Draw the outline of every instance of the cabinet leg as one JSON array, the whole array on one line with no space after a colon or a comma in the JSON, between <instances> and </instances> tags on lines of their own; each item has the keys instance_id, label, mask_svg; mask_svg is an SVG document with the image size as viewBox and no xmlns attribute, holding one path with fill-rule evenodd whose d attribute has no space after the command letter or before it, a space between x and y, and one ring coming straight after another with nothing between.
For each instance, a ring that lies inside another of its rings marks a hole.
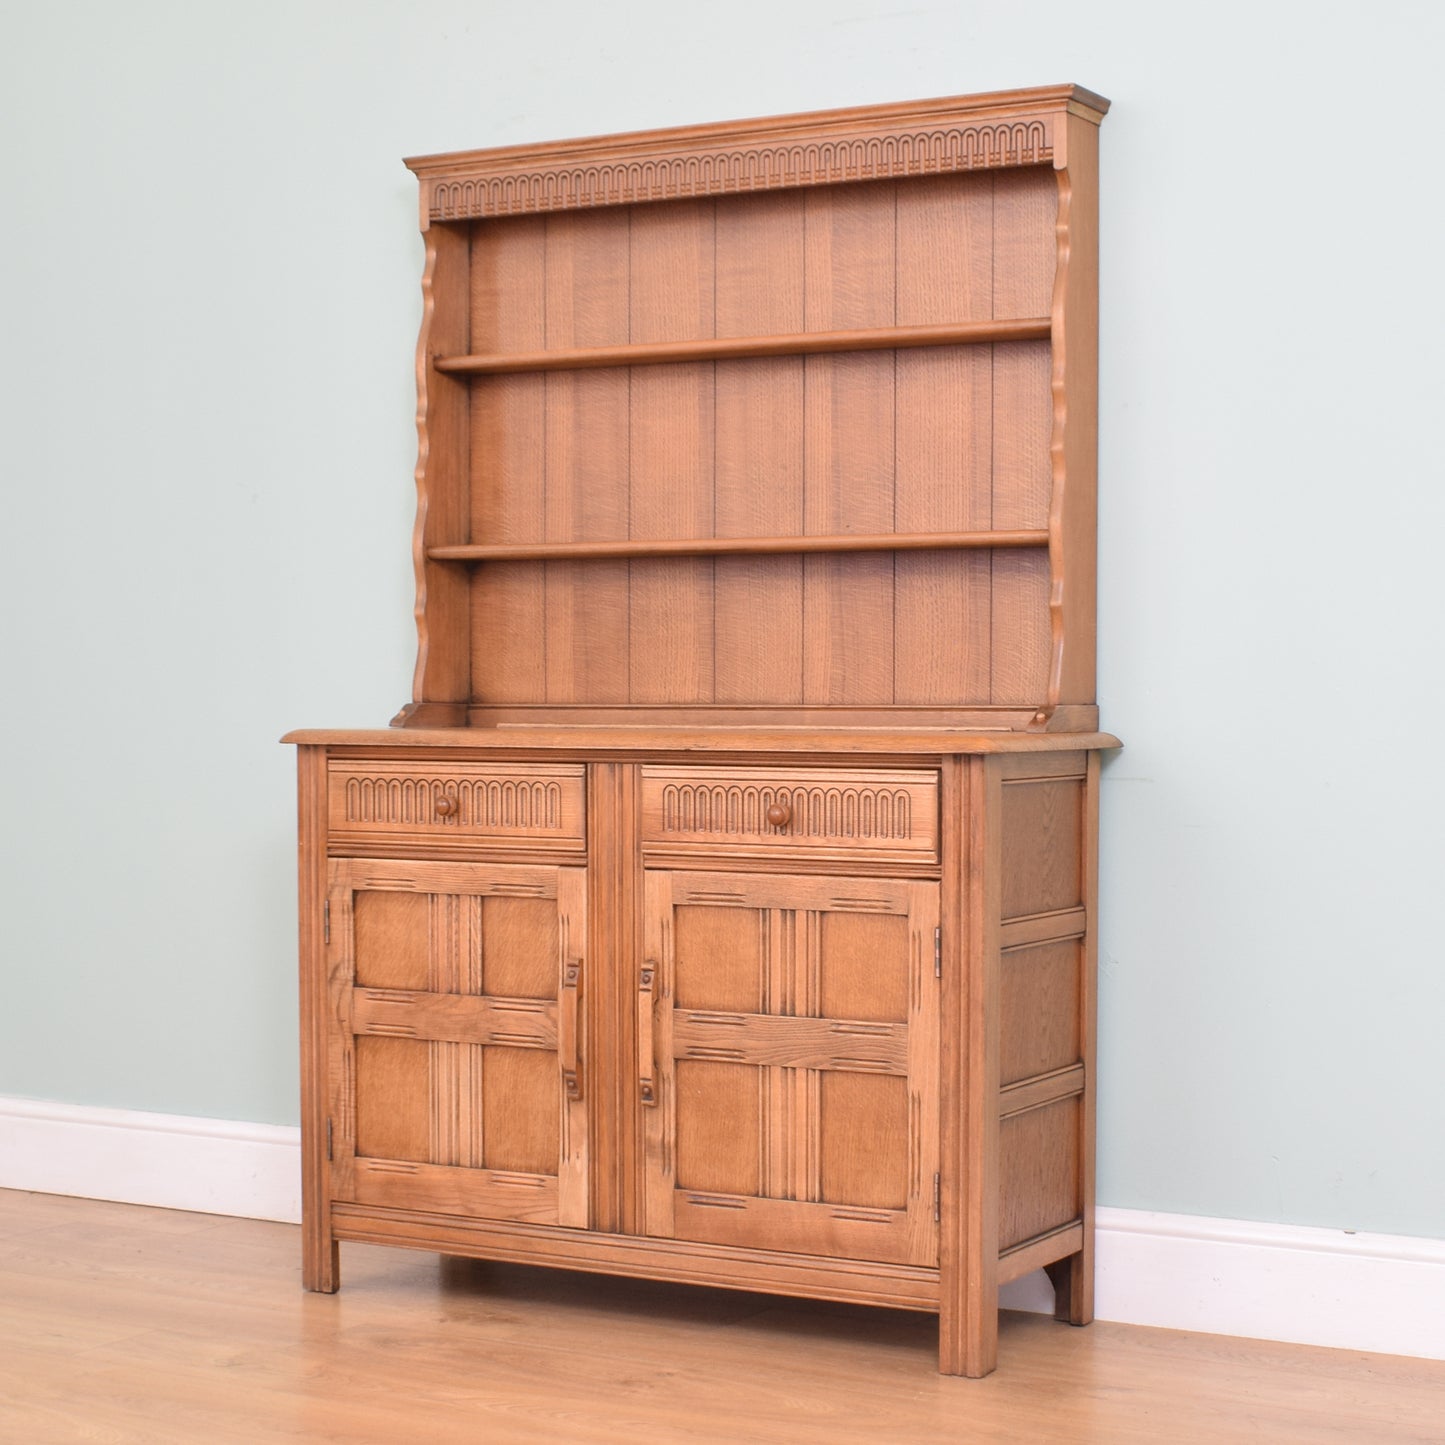
<instances>
[{"instance_id":1,"label":"cabinet leg","mask_svg":"<svg viewBox=\"0 0 1445 1445\"><path fill-rule=\"evenodd\" d=\"M1092 1321L1094 1311L1092 1250L1084 1250L1046 1266L1046 1271L1054 1287L1056 1299L1055 1317L1058 1321L1084 1326Z\"/></svg>"},{"instance_id":2,"label":"cabinet leg","mask_svg":"<svg viewBox=\"0 0 1445 1445\"><path fill-rule=\"evenodd\" d=\"M339 1287L339 1245L329 1234L308 1222L303 1225L303 1285L308 1292L335 1293Z\"/></svg>"},{"instance_id":3,"label":"cabinet leg","mask_svg":"<svg viewBox=\"0 0 1445 1445\"><path fill-rule=\"evenodd\" d=\"M946 1298L940 1314L940 1343L939 1370L941 1374L978 1378L988 1375L996 1368L998 1348L998 1307L950 1309Z\"/></svg>"}]
</instances>

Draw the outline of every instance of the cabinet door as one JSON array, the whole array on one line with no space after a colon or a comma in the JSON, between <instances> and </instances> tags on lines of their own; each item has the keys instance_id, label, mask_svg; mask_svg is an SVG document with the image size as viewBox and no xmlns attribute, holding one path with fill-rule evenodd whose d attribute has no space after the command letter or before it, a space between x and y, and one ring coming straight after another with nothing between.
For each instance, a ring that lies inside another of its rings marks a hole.
<instances>
[{"instance_id":1,"label":"cabinet door","mask_svg":"<svg viewBox=\"0 0 1445 1445\"><path fill-rule=\"evenodd\" d=\"M646 957L639 976L639 1060L646 1132L645 1227L649 1235L820 1255L920 1265L937 1264L938 1076L937 883L850 878L649 872L646 883Z\"/></svg>"},{"instance_id":2,"label":"cabinet door","mask_svg":"<svg viewBox=\"0 0 1445 1445\"><path fill-rule=\"evenodd\" d=\"M587 1221L585 1062L579 1055L585 966L585 871L577 868L342 859L330 864L328 914L332 1041L330 1060L334 1197L339 1200L479 1217L586 1227Z\"/></svg>"}]
</instances>

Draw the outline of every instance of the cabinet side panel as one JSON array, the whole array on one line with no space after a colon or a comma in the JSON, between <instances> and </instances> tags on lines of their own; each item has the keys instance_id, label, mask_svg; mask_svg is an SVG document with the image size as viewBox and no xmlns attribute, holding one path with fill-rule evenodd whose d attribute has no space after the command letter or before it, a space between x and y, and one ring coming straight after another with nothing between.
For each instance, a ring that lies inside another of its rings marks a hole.
<instances>
[{"instance_id":1,"label":"cabinet side panel","mask_svg":"<svg viewBox=\"0 0 1445 1445\"><path fill-rule=\"evenodd\" d=\"M1079 1172L1080 1106L1078 1099L1068 1099L1003 1120L1000 1126L1000 1201L999 1248L1004 1249L1080 1218L1082 1204Z\"/></svg>"},{"instance_id":2,"label":"cabinet side panel","mask_svg":"<svg viewBox=\"0 0 1445 1445\"><path fill-rule=\"evenodd\" d=\"M1005 1085L1067 1067L1082 1060L1082 941L1074 938L1003 950L1000 967L1001 1083Z\"/></svg>"},{"instance_id":3,"label":"cabinet side panel","mask_svg":"<svg viewBox=\"0 0 1445 1445\"><path fill-rule=\"evenodd\" d=\"M803 359L785 356L716 366L715 536L727 537L791 535L803 532ZM803 699L803 562L798 556L715 558L716 700L720 703L800 703ZM716 332L719 337L781 334L804 329L804 199L797 192L731 199L717 206Z\"/></svg>"},{"instance_id":4,"label":"cabinet side panel","mask_svg":"<svg viewBox=\"0 0 1445 1445\"><path fill-rule=\"evenodd\" d=\"M1002 917L1006 919L1076 908L1084 903L1083 849L1084 781L1080 779L1011 780L1003 785L1003 846Z\"/></svg>"},{"instance_id":5,"label":"cabinet side panel","mask_svg":"<svg viewBox=\"0 0 1445 1445\"><path fill-rule=\"evenodd\" d=\"M544 447L546 378L534 374L477 378L471 382L471 490L472 540L479 542L539 541L545 535ZM541 562L471 568L473 695L480 701L538 702L545 697L544 571ZM478 224L473 233L471 279L471 350L478 353L539 351L545 344L545 222L541 217Z\"/></svg>"},{"instance_id":6,"label":"cabinet side panel","mask_svg":"<svg viewBox=\"0 0 1445 1445\"><path fill-rule=\"evenodd\" d=\"M808 356L805 365L805 522L809 534L889 532L894 529L894 442L895 352ZM889 554L857 554L849 556L816 555L804 558L805 701L814 705L893 702L893 557ZM808 191L805 214L805 316L808 330L849 329L894 324L895 187L892 183Z\"/></svg>"},{"instance_id":7,"label":"cabinet side panel","mask_svg":"<svg viewBox=\"0 0 1445 1445\"><path fill-rule=\"evenodd\" d=\"M555 372L545 378L546 414L545 436L546 538L550 541L618 540L628 537L629 376L625 371ZM548 702L606 703L627 701L628 625L628 565L626 561L547 562L545 611L547 694ZM628 340L629 235L630 211L614 210L552 214L546 221L546 343L549 348L625 344Z\"/></svg>"},{"instance_id":8,"label":"cabinet side panel","mask_svg":"<svg viewBox=\"0 0 1445 1445\"><path fill-rule=\"evenodd\" d=\"M985 530L991 526L991 368L989 347L944 347L904 350L897 353L895 525L902 531ZM900 553L895 560L895 699L900 703L959 703L988 697L990 624L989 553L980 551ZM902 326L989 319L993 311L993 177L984 175L946 177L898 185L897 322Z\"/></svg>"},{"instance_id":9,"label":"cabinet side panel","mask_svg":"<svg viewBox=\"0 0 1445 1445\"><path fill-rule=\"evenodd\" d=\"M714 365L703 362L630 369L630 536L636 540L708 536L713 534ZM710 702L713 698L713 562L709 558L637 559L630 566L630 658L627 696L636 703ZM634 342L697 339L714 335L715 204L708 201L638 208L631 221L630 339Z\"/></svg>"}]
</instances>

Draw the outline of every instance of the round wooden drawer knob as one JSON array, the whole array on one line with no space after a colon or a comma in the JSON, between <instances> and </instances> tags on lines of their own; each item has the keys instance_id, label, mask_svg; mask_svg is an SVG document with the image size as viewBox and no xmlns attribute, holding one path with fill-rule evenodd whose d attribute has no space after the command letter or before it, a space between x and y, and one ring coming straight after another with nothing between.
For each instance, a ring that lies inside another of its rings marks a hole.
<instances>
[{"instance_id":1,"label":"round wooden drawer knob","mask_svg":"<svg viewBox=\"0 0 1445 1445\"><path fill-rule=\"evenodd\" d=\"M436 816L445 818L454 815L457 811L458 805L455 799L441 794L436 798L434 806Z\"/></svg>"},{"instance_id":2,"label":"round wooden drawer knob","mask_svg":"<svg viewBox=\"0 0 1445 1445\"><path fill-rule=\"evenodd\" d=\"M771 804L766 811L767 822L774 827L784 827L790 822L792 815L792 809L788 803L780 801Z\"/></svg>"}]
</instances>

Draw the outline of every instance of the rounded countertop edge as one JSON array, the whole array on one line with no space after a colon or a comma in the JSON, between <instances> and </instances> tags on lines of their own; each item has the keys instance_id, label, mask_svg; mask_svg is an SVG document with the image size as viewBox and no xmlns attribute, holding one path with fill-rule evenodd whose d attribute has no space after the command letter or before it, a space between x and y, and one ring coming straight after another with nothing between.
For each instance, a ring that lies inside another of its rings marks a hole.
<instances>
[{"instance_id":1,"label":"rounded countertop edge","mask_svg":"<svg viewBox=\"0 0 1445 1445\"><path fill-rule=\"evenodd\" d=\"M282 744L390 750L439 748L515 752L654 753L658 752L737 753L982 754L1115 750L1124 746L1116 736L1103 732L1049 732L932 728L773 728L629 727L615 726L443 728L297 729L281 737Z\"/></svg>"}]
</instances>

